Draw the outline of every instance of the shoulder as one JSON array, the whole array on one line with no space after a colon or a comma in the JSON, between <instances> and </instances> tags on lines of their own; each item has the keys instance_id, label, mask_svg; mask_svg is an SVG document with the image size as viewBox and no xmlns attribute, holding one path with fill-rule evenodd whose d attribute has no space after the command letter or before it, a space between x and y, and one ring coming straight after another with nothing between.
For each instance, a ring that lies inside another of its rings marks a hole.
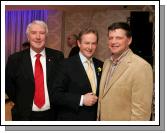
<instances>
[{"instance_id":1,"label":"shoulder","mask_svg":"<svg viewBox=\"0 0 167 133\"><path fill-rule=\"evenodd\" d=\"M80 61L80 58L78 54L67 58L63 60L63 62L69 64L74 64L72 63L76 64L76 62Z\"/></svg>"},{"instance_id":2,"label":"shoulder","mask_svg":"<svg viewBox=\"0 0 167 133\"><path fill-rule=\"evenodd\" d=\"M71 49L73 50L79 50L79 48L80 47L76 46Z\"/></svg>"},{"instance_id":3,"label":"shoulder","mask_svg":"<svg viewBox=\"0 0 167 133\"><path fill-rule=\"evenodd\" d=\"M104 68L109 65L110 65L111 60L108 58L106 59L105 60L103 65L103 69Z\"/></svg>"},{"instance_id":4,"label":"shoulder","mask_svg":"<svg viewBox=\"0 0 167 133\"><path fill-rule=\"evenodd\" d=\"M131 57L131 61L135 69L139 68L137 69L143 69L144 70L148 69L152 70L152 66L144 59L141 57L133 53Z\"/></svg>"},{"instance_id":5,"label":"shoulder","mask_svg":"<svg viewBox=\"0 0 167 133\"><path fill-rule=\"evenodd\" d=\"M57 54L62 54L62 52L61 51L49 48L45 48L46 51L50 53Z\"/></svg>"},{"instance_id":6,"label":"shoulder","mask_svg":"<svg viewBox=\"0 0 167 133\"><path fill-rule=\"evenodd\" d=\"M80 63L79 56L78 58L75 54L74 56L67 58L63 58L65 59L61 60L60 65L59 67L60 71L69 72L69 71L74 70L78 68Z\"/></svg>"},{"instance_id":7,"label":"shoulder","mask_svg":"<svg viewBox=\"0 0 167 133\"><path fill-rule=\"evenodd\" d=\"M27 49L22 51L21 51L13 53L13 54L8 57L8 60L16 60L20 59L27 53L29 53L29 49Z\"/></svg>"},{"instance_id":8,"label":"shoulder","mask_svg":"<svg viewBox=\"0 0 167 133\"><path fill-rule=\"evenodd\" d=\"M46 55L49 56L55 56L64 58L64 55L62 51L61 53L61 51L49 48L45 48L46 52Z\"/></svg>"},{"instance_id":9,"label":"shoulder","mask_svg":"<svg viewBox=\"0 0 167 133\"><path fill-rule=\"evenodd\" d=\"M96 58L93 58L93 63L94 61L95 65L97 65L101 67L103 66L103 62L100 60Z\"/></svg>"},{"instance_id":10,"label":"shoulder","mask_svg":"<svg viewBox=\"0 0 167 133\"><path fill-rule=\"evenodd\" d=\"M132 57L132 59L135 63L143 65L150 65L146 60L139 56L135 54L133 54Z\"/></svg>"},{"instance_id":11,"label":"shoulder","mask_svg":"<svg viewBox=\"0 0 167 133\"><path fill-rule=\"evenodd\" d=\"M103 64L103 61L100 60L96 58L93 58L94 63L95 62L99 62L97 63Z\"/></svg>"},{"instance_id":12,"label":"shoulder","mask_svg":"<svg viewBox=\"0 0 167 133\"><path fill-rule=\"evenodd\" d=\"M20 66L21 62L25 60L25 56L26 57L30 54L28 54L29 52L28 48L27 50L19 51L21 52L16 52L8 57L8 58L7 62L6 67L12 67L12 68L16 67L17 68L19 64Z\"/></svg>"},{"instance_id":13,"label":"shoulder","mask_svg":"<svg viewBox=\"0 0 167 133\"><path fill-rule=\"evenodd\" d=\"M79 67L82 63L78 54L73 56L72 56L68 58L63 59L60 64L62 65L60 66L66 69L71 69Z\"/></svg>"}]
</instances>

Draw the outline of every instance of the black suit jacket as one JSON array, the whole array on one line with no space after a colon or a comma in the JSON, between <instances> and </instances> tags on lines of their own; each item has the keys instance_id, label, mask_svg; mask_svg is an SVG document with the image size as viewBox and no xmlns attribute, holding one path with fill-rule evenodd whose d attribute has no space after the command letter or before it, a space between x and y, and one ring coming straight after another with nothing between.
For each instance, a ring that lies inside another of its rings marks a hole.
<instances>
[{"instance_id":1,"label":"black suit jacket","mask_svg":"<svg viewBox=\"0 0 167 133\"><path fill-rule=\"evenodd\" d=\"M34 88L35 88L33 71L30 54L30 49L28 49L14 54L9 57L6 65L5 76L5 84L6 92L8 96L15 104L14 108L12 110L12 119L15 120L29 120L30 114L32 110L32 107L34 95ZM64 58L62 52L48 48L45 48L46 52L46 66L47 84L50 101L51 109L53 104L51 96L50 88L52 87L53 79L54 76L60 61Z\"/></svg>"},{"instance_id":2,"label":"black suit jacket","mask_svg":"<svg viewBox=\"0 0 167 133\"><path fill-rule=\"evenodd\" d=\"M54 83L55 83L53 92L54 94L54 100L57 107L58 113L57 120L68 121L68 120L81 121L92 121L96 120L97 112L97 104L91 107L85 106L79 106L80 102L81 95L83 95L89 92L92 92L91 85L87 76L86 72L78 54L78 55L73 56L70 58L64 60L61 64L57 75L59 78L56 79ZM99 83L101 75L101 71L98 71L98 68L102 68L103 63L99 60L93 58L93 61L95 68L97 79L97 97L99 92L98 87L99 89Z\"/></svg>"},{"instance_id":3,"label":"black suit jacket","mask_svg":"<svg viewBox=\"0 0 167 133\"><path fill-rule=\"evenodd\" d=\"M73 47L70 52L69 55L69 57L76 55L79 53L80 49L78 46L78 45L74 47Z\"/></svg>"}]
</instances>

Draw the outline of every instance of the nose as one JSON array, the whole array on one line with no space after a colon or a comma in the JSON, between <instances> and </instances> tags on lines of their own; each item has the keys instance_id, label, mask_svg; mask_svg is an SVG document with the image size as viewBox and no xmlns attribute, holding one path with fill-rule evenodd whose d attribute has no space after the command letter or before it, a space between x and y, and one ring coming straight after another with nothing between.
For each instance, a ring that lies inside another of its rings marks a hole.
<instances>
[{"instance_id":1,"label":"nose","mask_svg":"<svg viewBox=\"0 0 167 133\"><path fill-rule=\"evenodd\" d=\"M89 49L92 49L92 44L89 44Z\"/></svg>"},{"instance_id":2,"label":"nose","mask_svg":"<svg viewBox=\"0 0 167 133\"><path fill-rule=\"evenodd\" d=\"M38 39L40 39L40 34L38 32L36 35L37 40Z\"/></svg>"}]
</instances>

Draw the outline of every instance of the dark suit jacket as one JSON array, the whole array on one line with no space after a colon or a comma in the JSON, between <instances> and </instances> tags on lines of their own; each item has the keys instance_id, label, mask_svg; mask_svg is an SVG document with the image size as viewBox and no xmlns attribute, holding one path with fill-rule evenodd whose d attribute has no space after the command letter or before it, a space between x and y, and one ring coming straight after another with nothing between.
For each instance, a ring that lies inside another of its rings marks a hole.
<instances>
[{"instance_id":1,"label":"dark suit jacket","mask_svg":"<svg viewBox=\"0 0 167 133\"><path fill-rule=\"evenodd\" d=\"M78 46L76 46L72 48L69 54L69 57L73 56L78 54L80 50Z\"/></svg>"},{"instance_id":2,"label":"dark suit jacket","mask_svg":"<svg viewBox=\"0 0 167 133\"><path fill-rule=\"evenodd\" d=\"M60 77L55 80L54 90L54 100L58 110L58 115L57 120L68 121L68 120L81 121L92 121L96 120L97 112L97 104L91 107L85 106L79 106L80 102L81 95L83 95L89 92L92 92L91 86L88 78L79 56L80 55L76 55L63 61L60 66L57 76ZM101 75L101 71L98 72L98 67L102 68L103 63L97 59L93 58L93 62L95 67L97 79L97 97L99 92L98 88Z\"/></svg>"},{"instance_id":3,"label":"dark suit jacket","mask_svg":"<svg viewBox=\"0 0 167 133\"><path fill-rule=\"evenodd\" d=\"M29 120L29 117L32 110L33 99L34 95L34 86L35 88L34 82L34 78L31 60L30 53L30 49L26 49L28 50L21 51L14 54L9 57L8 60L6 67L5 74L5 84L6 92L8 96L15 104L14 108L12 109L14 116L12 116L14 121L15 120ZM46 66L47 84L50 101L51 109L52 107L52 103L51 99L50 88L52 87L53 79L54 75L55 77L55 72L59 63L64 57L62 53L62 52L55 50L47 48L45 48L46 52Z\"/></svg>"}]
</instances>

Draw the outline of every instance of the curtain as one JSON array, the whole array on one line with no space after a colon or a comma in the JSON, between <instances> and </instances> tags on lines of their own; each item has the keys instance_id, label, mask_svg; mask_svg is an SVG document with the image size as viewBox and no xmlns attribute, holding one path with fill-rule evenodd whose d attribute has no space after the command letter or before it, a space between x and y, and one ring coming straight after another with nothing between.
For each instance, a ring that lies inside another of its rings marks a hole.
<instances>
[{"instance_id":1,"label":"curtain","mask_svg":"<svg viewBox=\"0 0 167 133\"><path fill-rule=\"evenodd\" d=\"M5 61L7 61L8 56L12 54L21 50L22 48L22 42L23 44L26 40L27 42L26 31L27 25L34 20L42 20L47 23L48 15L48 10L13 10L15 11L11 10L13 11L5 11L5 58L6 56Z\"/></svg>"}]
</instances>

